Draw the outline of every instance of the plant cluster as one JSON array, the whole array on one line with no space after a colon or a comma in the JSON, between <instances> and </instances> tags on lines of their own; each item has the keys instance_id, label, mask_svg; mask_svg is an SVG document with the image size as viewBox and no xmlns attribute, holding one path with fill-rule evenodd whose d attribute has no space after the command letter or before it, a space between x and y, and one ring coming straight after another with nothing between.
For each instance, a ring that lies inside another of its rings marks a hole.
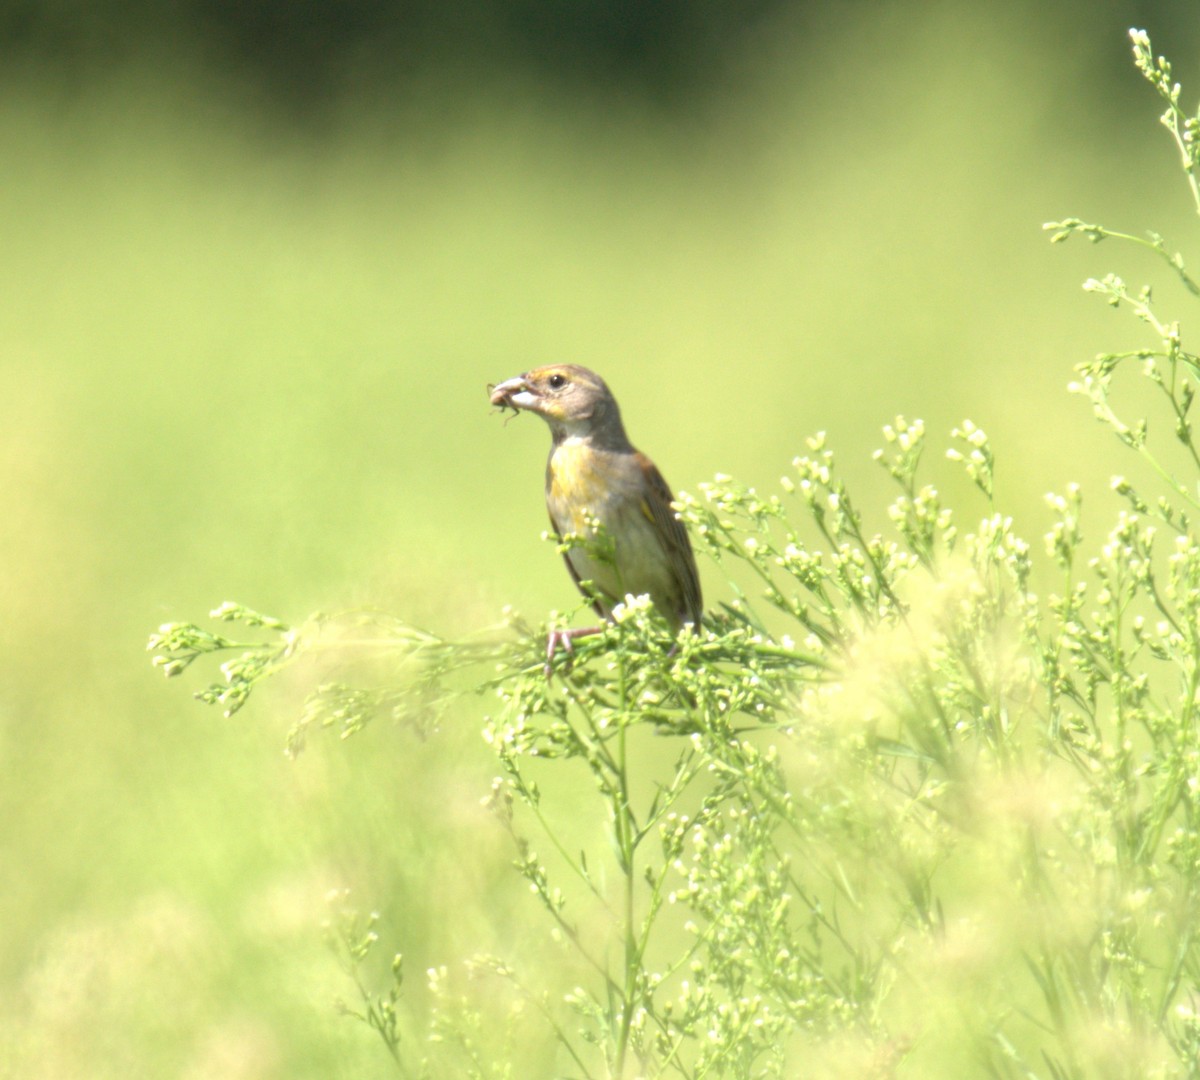
<instances>
[{"instance_id":1,"label":"plant cluster","mask_svg":"<svg viewBox=\"0 0 1200 1080\"><path fill-rule=\"evenodd\" d=\"M924 474L930 441L921 421L896 418L875 457L897 486L894 499L876 523L856 503L823 436L816 436L770 495L720 476L676 505L702 552L729 571L734 600L673 640L643 598L629 597L602 632L544 663L547 626L509 625L468 642L449 642L377 614L314 618L297 630L233 604L213 616L269 632L268 641L239 641L187 624L166 625L150 640L156 663L173 676L201 657L224 656L223 681L198 695L234 713L266 676L303 658L334 657L288 743L295 750L315 726L352 734L380 715L432 724L448 703L481 692L495 703L483 730L499 770L487 799L562 961L529 977L513 955L430 969L426 1016L410 1007L398 955L382 992L360 974L377 941L373 924L338 895L330 933L361 1004L344 1007L380 1033L402 1076L528 1076L527 1052L513 1034L533 1022L554 1042L553 1074L587 1078L836 1076L1153 1077L1200 1076L1200 543L1193 526L1200 461L1189 420L1200 360L1184 348L1179 324L1156 313L1150 293L1112 275L1085 285L1146 323L1154 344L1084 364L1074 388L1148 469L1149 487L1114 479L1126 507L1094 553L1084 542L1078 487L1047 497L1051 526L1041 546L1025 541L995 501L995 456L983 430L968 421L953 431L946 456L974 482L983 513L952 510ZM1199 210L1197 118L1182 111L1169 64L1134 30L1134 61L1160 97ZM1121 418L1113 402L1113 375L1131 360L1161 396L1183 464L1151 438L1148 418ZM1159 235L1144 240L1070 218L1047 226L1055 240L1116 238L1149 246L1193 294L1200 290ZM568 819L552 782L566 771L590 791L606 845Z\"/></svg>"}]
</instances>

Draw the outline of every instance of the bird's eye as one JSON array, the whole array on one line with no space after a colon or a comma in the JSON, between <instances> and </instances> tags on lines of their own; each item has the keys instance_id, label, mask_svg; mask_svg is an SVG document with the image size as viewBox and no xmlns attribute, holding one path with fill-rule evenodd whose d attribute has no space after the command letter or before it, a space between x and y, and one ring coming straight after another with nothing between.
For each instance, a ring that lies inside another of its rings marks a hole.
<instances>
[{"instance_id":1,"label":"bird's eye","mask_svg":"<svg viewBox=\"0 0 1200 1080\"><path fill-rule=\"evenodd\" d=\"M556 373L549 376L548 383L551 388L556 390L561 388L566 385L567 381L566 376Z\"/></svg>"}]
</instances>

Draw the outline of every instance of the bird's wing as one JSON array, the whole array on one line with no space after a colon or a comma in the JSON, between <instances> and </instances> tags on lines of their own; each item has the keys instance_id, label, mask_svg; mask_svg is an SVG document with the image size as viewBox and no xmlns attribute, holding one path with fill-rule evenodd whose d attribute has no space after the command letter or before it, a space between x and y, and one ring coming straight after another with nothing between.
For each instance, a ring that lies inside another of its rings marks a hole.
<instances>
[{"instance_id":1,"label":"bird's wing","mask_svg":"<svg viewBox=\"0 0 1200 1080\"><path fill-rule=\"evenodd\" d=\"M673 495L665 480L653 462L640 452L635 452L635 459L642 472L649 495L643 500L641 509L653 525L676 576L684 608L678 614L699 628L702 612L702 598L698 572L692 547L685 527L672 508Z\"/></svg>"}]
</instances>

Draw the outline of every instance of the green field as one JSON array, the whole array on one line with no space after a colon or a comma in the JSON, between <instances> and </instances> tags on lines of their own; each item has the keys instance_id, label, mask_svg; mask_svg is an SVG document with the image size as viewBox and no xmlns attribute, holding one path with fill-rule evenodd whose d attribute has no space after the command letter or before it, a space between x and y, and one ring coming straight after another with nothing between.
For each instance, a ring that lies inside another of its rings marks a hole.
<instances>
[{"instance_id":1,"label":"green field","mask_svg":"<svg viewBox=\"0 0 1200 1080\"><path fill-rule=\"evenodd\" d=\"M705 103L688 112L556 96L531 77L432 80L386 108L347 100L318 125L297 124L196 66L143 63L82 89L30 70L1 76L0 301L0 639L0 1074L16 1077L383 1077L397 1074L376 1038L332 1007L352 989L321 941L329 892L347 888L364 909L382 908L388 946L404 947L418 1000L424 968L479 950L550 964L503 840L480 806L496 768L480 735L484 699L424 741L385 723L346 743L321 736L295 761L281 754L306 686L284 678L231 720L189 698L202 679L163 682L143 650L152 629L234 599L287 619L368 604L448 635L492 624L510 604L534 621L576 602L559 560L541 539L544 427L526 416L507 424L488 407L486 385L550 360L597 368L619 396L630 433L681 490L722 472L769 489L812 433L827 430L867 513L885 525L886 479L869 458L895 414L924 418L935 448L964 416L986 428L999 457L998 498L1033 539L1049 526L1042 495L1080 481L1098 522L1111 517L1108 474L1131 467L1084 401L1065 392L1074 365L1105 349L1139 346L1138 326L1080 291L1080 281L1118 266L1132 284L1157 271L1149 253L1047 243L1041 223L1073 214L1137 234L1153 227L1185 248L1195 225L1150 93L1128 63L1123 23L1031 26L1021 15L946 4L907 14L894 4L816 39L781 26L753 43ZM970 508L969 484L945 462L931 461L935 482ZM710 606L730 597L719 567L700 567ZM530 1061L549 1070L550 1051L530 1047Z\"/></svg>"}]
</instances>

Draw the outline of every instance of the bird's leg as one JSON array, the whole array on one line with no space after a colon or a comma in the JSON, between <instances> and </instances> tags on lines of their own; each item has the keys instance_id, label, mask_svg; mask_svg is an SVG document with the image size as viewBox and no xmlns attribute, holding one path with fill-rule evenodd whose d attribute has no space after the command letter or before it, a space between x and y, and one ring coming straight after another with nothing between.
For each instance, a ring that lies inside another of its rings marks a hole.
<instances>
[{"instance_id":1,"label":"bird's leg","mask_svg":"<svg viewBox=\"0 0 1200 1080\"><path fill-rule=\"evenodd\" d=\"M560 645L566 653L573 654L573 648L572 641L577 638L593 635L602 632L603 627L599 626L576 628L551 629L548 636L546 652L546 661L544 669L545 677L549 679L552 673L552 661Z\"/></svg>"}]
</instances>

